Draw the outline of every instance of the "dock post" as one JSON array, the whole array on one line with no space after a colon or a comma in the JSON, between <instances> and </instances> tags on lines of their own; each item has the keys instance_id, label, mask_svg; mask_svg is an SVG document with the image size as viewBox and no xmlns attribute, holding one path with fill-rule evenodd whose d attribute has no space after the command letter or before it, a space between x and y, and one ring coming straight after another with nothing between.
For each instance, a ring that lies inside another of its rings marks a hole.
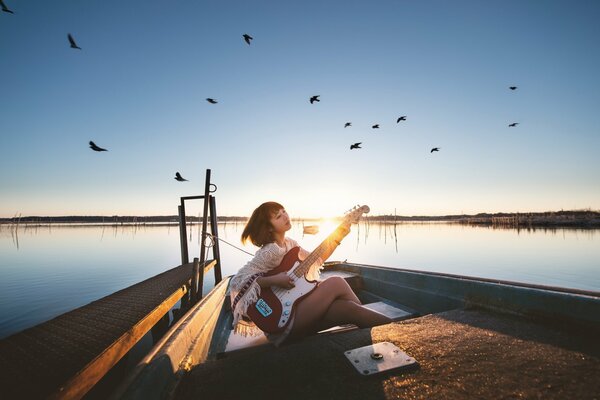
<instances>
[{"instance_id":1,"label":"dock post","mask_svg":"<svg viewBox=\"0 0 600 400\"><path fill-rule=\"evenodd\" d=\"M187 243L186 224L186 219L184 203L182 199L181 202L182 204L178 206L179 216L180 241L181 249L181 264L185 264L189 263L189 259Z\"/></svg>"},{"instance_id":2,"label":"dock post","mask_svg":"<svg viewBox=\"0 0 600 400\"><path fill-rule=\"evenodd\" d=\"M207 168L206 172L205 185L205 190L203 198L204 202L203 207L203 213L202 230L200 252L200 262L203 266L206 259L206 244L205 244L207 233L207 222L209 210L209 201L211 183L210 182L211 174L211 170Z\"/></svg>"},{"instance_id":3,"label":"dock post","mask_svg":"<svg viewBox=\"0 0 600 400\"><path fill-rule=\"evenodd\" d=\"M192 300L192 304L196 303L198 299L198 292L200 276L199 258L195 257L193 261L192 280L191 294Z\"/></svg>"},{"instance_id":4,"label":"dock post","mask_svg":"<svg viewBox=\"0 0 600 400\"><path fill-rule=\"evenodd\" d=\"M219 283L222 279L220 257L219 242L218 237L218 222L216 210L216 201L214 196L210 196L210 206L211 228L211 233L215 239L214 238L213 245L213 259L217 261L217 263L214 268L215 284Z\"/></svg>"}]
</instances>

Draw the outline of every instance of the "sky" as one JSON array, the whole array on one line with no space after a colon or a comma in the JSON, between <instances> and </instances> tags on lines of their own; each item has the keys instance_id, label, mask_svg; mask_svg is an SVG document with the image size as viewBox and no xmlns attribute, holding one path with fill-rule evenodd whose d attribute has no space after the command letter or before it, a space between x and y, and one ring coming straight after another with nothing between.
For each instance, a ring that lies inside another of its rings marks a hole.
<instances>
[{"instance_id":1,"label":"sky","mask_svg":"<svg viewBox=\"0 0 600 400\"><path fill-rule=\"evenodd\" d=\"M280 201L294 217L326 217L339 215L356 204L368 204L374 214L435 215L488 212L523 212L568 209L600 209L600 124L597 111L600 104L600 1L406 1L225 1L4 0L14 14L0 13L0 217L39 215L176 215L180 196L202 195L206 170L211 168L219 215L248 216L262 201ZM71 32L81 50L69 48L67 34ZM108 152L94 152L87 146L90 139ZM245 32L254 38L249 46L241 37ZM174 180L176 170L189 181ZM312 95L320 95L320 102L309 103ZM348 148L360 141L362 149Z\"/></svg>"}]
</instances>

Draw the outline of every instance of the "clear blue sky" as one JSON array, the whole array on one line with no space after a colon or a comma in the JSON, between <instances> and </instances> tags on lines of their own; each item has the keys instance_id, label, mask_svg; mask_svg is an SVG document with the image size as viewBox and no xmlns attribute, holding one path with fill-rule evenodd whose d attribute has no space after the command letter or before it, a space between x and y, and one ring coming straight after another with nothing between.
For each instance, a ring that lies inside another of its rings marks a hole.
<instances>
[{"instance_id":1,"label":"clear blue sky","mask_svg":"<svg viewBox=\"0 0 600 400\"><path fill-rule=\"evenodd\" d=\"M0 216L29 215L146 215L175 214L180 196L202 194L205 169L212 168L220 215L248 215L261 201L281 201L293 216L334 216L358 203L370 205L374 213L409 215L600 208L600 121L597 114L600 103L600 1L225 1L80 1L4 0L14 14L0 13ZM88 149L89 139L110 150L99 154ZM66 33L71 33L82 50L69 49ZM173 179L176 170L191 181L179 183ZM241 37L246 32L255 38L249 47ZM319 94L322 102L311 105L308 99ZM363 142L362 149L350 151L353 142ZM207 96L219 100L215 106L204 101ZM395 123L400 115L407 115L406 122Z\"/></svg>"}]
</instances>

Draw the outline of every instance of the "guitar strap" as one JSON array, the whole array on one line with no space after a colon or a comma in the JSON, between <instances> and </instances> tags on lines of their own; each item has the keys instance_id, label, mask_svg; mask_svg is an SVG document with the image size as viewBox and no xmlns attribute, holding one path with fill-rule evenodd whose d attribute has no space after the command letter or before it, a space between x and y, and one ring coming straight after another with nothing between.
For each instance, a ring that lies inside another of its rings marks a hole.
<instances>
[{"instance_id":1,"label":"guitar strap","mask_svg":"<svg viewBox=\"0 0 600 400\"><path fill-rule=\"evenodd\" d=\"M264 275L266 273L257 273L250 276L244 285L234 299L231 306L232 311L235 311L236 306L239 301L244 295L256 279Z\"/></svg>"}]
</instances>

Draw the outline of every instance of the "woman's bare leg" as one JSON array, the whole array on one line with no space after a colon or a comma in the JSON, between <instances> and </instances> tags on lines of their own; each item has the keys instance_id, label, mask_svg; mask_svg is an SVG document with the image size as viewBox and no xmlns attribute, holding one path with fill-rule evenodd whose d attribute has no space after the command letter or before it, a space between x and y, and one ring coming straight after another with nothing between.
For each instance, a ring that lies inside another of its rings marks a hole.
<instances>
[{"instance_id":1,"label":"woman's bare leg","mask_svg":"<svg viewBox=\"0 0 600 400\"><path fill-rule=\"evenodd\" d=\"M391 319L382 314L355 303L344 300L335 300L330 306L325 315L317 325L315 331L318 331L330 328L334 326L351 323L363 328L386 324L392 322Z\"/></svg>"},{"instance_id":2,"label":"woman's bare leg","mask_svg":"<svg viewBox=\"0 0 600 400\"><path fill-rule=\"evenodd\" d=\"M352 323L362 327L368 327L392 322L390 319L381 314L363 307L351 288L343 278L333 277L322 282L297 306L294 323L290 337L297 338L333 326L346 323Z\"/></svg>"}]
</instances>

